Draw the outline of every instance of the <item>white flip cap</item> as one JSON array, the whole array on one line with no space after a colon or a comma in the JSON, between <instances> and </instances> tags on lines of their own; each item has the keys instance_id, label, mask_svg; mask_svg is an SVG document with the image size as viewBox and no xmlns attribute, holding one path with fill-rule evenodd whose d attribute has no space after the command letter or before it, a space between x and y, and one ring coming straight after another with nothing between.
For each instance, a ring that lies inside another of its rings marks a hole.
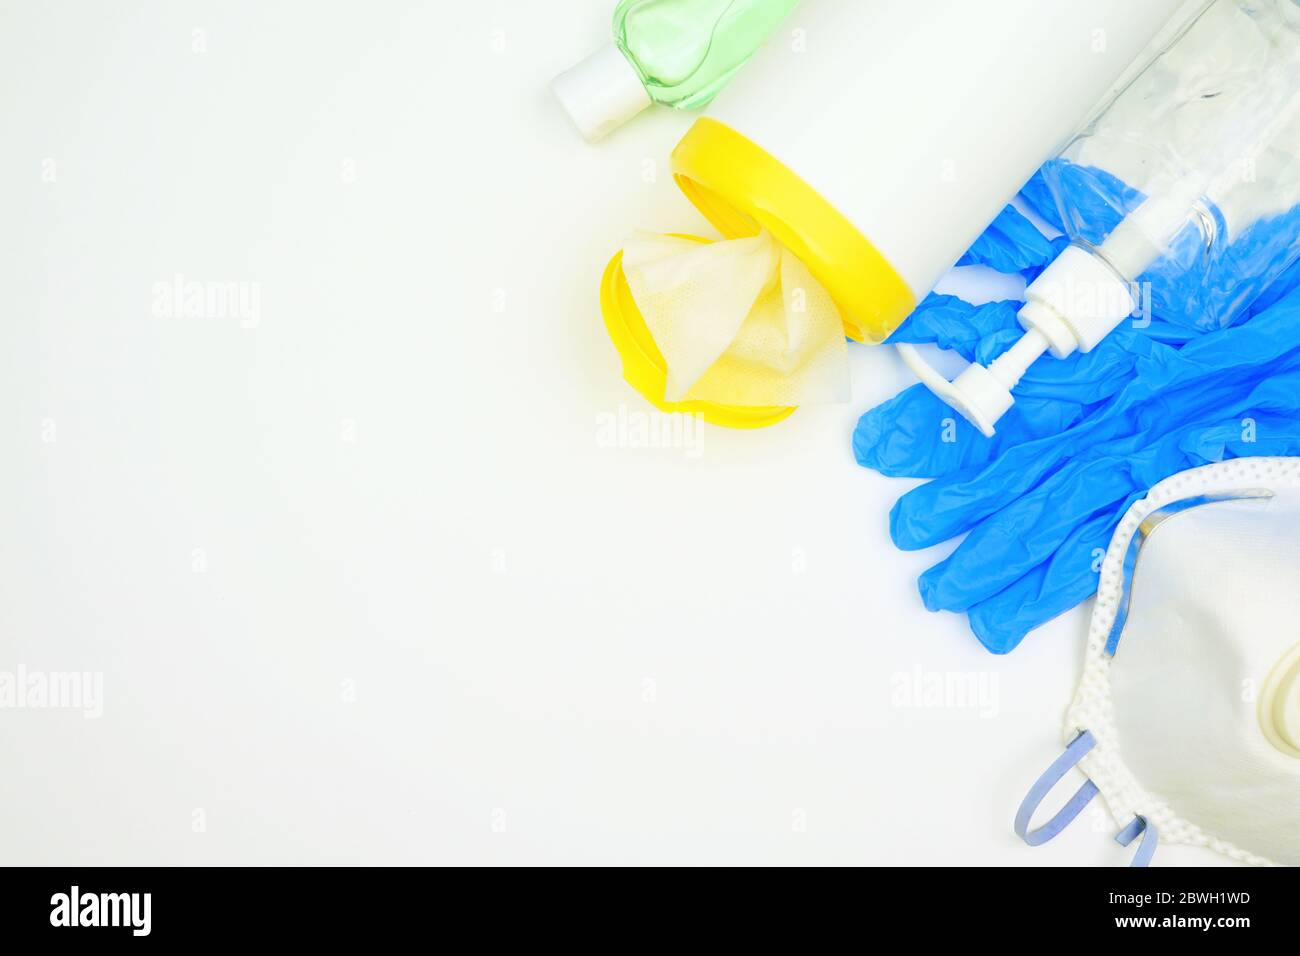
<instances>
[{"instance_id":1,"label":"white flip cap","mask_svg":"<svg viewBox=\"0 0 1300 956\"><path fill-rule=\"evenodd\" d=\"M553 92L579 131L588 142L596 142L640 113L653 103L638 73L617 45L611 43L567 71L556 77L552 83Z\"/></svg>"}]
</instances>

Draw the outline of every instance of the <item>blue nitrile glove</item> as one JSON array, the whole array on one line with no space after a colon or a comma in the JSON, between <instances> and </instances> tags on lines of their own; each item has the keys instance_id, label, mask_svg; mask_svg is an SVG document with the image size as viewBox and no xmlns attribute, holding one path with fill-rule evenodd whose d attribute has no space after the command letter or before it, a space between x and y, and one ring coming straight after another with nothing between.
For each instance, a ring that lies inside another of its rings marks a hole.
<instances>
[{"instance_id":1,"label":"blue nitrile glove","mask_svg":"<svg viewBox=\"0 0 1300 956\"><path fill-rule=\"evenodd\" d=\"M1009 457L1017 449L1032 445L1032 455L1060 464L1052 442L1063 452L1065 436L1110 409L1119 393L1142 372L1159 369L1183 346L1208 332L1192 310L1174 311L1172 321L1154 318L1145 329L1126 324L1110 334L1092 353L1036 362L1016 389L1017 403L999 423L997 435L988 440L920 384L864 415L853 438L858 462L892 476L936 478L978 474ZM1085 599L1095 590L1094 552L1102 553L1123 508L1099 505L1050 546L1038 537L1027 543L1027 558L991 575L999 590L981 581L971 545L927 573L920 582L929 607L969 611L972 628L991 649L1005 651L1015 646L1027 631ZM930 296L892 337L891 342L934 343L986 364L1015 342L1022 332L1015 318L1020 302L999 302L977 307L948 296ZM1058 229L1061 225L1050 189L1067 189L1074 207L1086 210L1099 237L1140 202L1142 196L1090 171L1064 167L1051 170L1051 184L1042 172L1025 187L1021 197L1028 207ZM963 260L1033 277L1054 257L1063 240L1047 243L1021 215L1009 207ZM987 539L1020 532L988 511L925 529L925 487L899 501L893 523L896 543L905 548L924 547L973 528L986 518L991 530L973 538L993 554L987 564L997 565L996 549L988 549ZM1244 262L1268 240L1267 230L1292 230L1300 242L1300 211L1259 224L1232 247L1232 256ZM1299 262L1271 285L1237 321L1242 324L1287 297L1300 282ZM1145 469L1154 474L1176 454L1167 447ZM1280 429L1274 428L1271 439L1280 454L1287 447ZM999 507L1009 507L1029 488L1007 494ZM1177 292L1177 283L1153 272L1154 280ZM1144 440L1156 441L1158 428L1146 433ZM1243 454L1271 453L1257 446ZM1089 438L1077 454L1089 455ZM1197 423L1183 422L1192 435Z\"/></svg>"},{"instance_id":2,"label":"blue nitrile glove","mask_svg":"<svg viewBox=\"0 0 1300 956\"><path fill-rule=\"evenodd\" d=\"M1016 403L999 422L994 438L986 438L920 383L864 414L854 432L853 443L858 463L892 477L932 478L999 457L1005 449L1035 438L1059 434L1131 381L1134 363L1157 344L1181 346L1205 332L1153 319L1145 329L1122 324L1089 353L1076 353L1063 361L1045 357L1032 365L1016 389ZM887 342L931 343L987 365L1023 334L1015 318L1020 302L995 302L975 307L952 296L930 295ZM1300 284L1299 261L1278 279L1243 313L1238 325L1272 305Z\"/></svg>"},{"instance_id":3,"label":"blue nitrile glove","mask_svg":"<svg viewBox=\"0 0 1300 956\"><path fill-rule=\"evenodd\" d=\"M1009 446L992 462L965 467L905 494L890 514L894 542L903 549L924 548L970 532L952 555L923 574L919 585L927 608L968 612L975 634L993 652L1008 652L1033 628L1087 598L1097 588L1096 554L1104 552L1116 524L1130 503L1163 477L1219 457L1300 453L1300 292L1294 292L1246 324L1207 334L1178 349L1156 344L1136 361L1132 380L1119 393L1064 432Z\"/></svg>"},{"instance_id":4,"label":"blue nitrile glove","mask_svg":"<svg viewBox=\"0 0 1300 956\"><path fill-rule=\"evenodd\" d=\"M1016 403L1000 422L994 439L986 439L920 384L864 415L853 438L858 462L893 477L937 477L957 468L995 459L1007 447L1064 430L1131 380L1134 360L1154 343L1181 345L1209 330L1180 313L1173 322L1157 316L1121 325L1088 354L1076 353L1065 360L1043 359L1033 364L1015 389ZM886 343L935 344L986 366L1024 335L1016 319L1021 302L994 302L976 308L954 297L931 294ZM1053 162L1037 174L1020 194L1027 206L1056 228L1062 226L1050 190L1065 191L1071 207L1086 214L1075 232L1098 241L1143 200L1141 195L1102 171ZM1048 241L1015 207L1007 207L960 262L980 264L1033 279L1068 242L1064 237ZM1164 260L1152 269L1150 282L1170 295L1195 279ZM1262 224L1242 239L1242 251L1256 243L1260 230L1281 228L1276 224Z\"/></svg>"},{"instance_id":5,"label":"blue nitrile glove","mask_svg":"<svg viewBox=\"0 0 1300 956\"><path fill-rule=\"evenodd\" d=\"M997 459L1005 450L1030 440L1060 433L1083 418L1088 411L1116 394L1132 377L1135 361L1160 343L1159 336L1122 326L1101 342L1090 354L1077 353L1064 360L1044 359L1031 366L1016 390L1016 403L1000 421L993 439L986 438L922 384L915 385L862 416L853 436L854 452L859 463L893 477L938 477L954 470ZM1016 319L1020 302L996 302L976 307L949 296L930 295L888 342L931 342L956 351L968 360L987 364L1024 334Z\"/></svg>"},{"instance_id":6,"label":"blue nitrile glove","mask_svg":"<svg viewBox=\"0 0 1300 956\"><path fill-rule=\"evenodd\" d=\"M1069 240L1063 236L1049 241L1031 222L1012 206L1007 206L961 258L957 265L983 265L1004 273L1020 273L1030 279L1057 257Z\"/></svg>"}]
</instances>

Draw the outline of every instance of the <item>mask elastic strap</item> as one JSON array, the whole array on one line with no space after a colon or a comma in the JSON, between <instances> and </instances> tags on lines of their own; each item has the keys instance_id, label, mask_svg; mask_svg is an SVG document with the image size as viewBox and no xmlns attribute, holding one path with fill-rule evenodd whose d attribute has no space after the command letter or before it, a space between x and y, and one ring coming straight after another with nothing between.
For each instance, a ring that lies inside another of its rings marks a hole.
<instances>
[{"instance_id":1,"label":"mask elastic strap","mask_svg":"<svg viewBox=\"0 0 1300 956\"><path fill-rule=\"evenodd\" d=\"M1038 846L1054 838L1071 823L1099 791L1091 779L1086 781L1063 808L1043 826L1031 831L1029 827L1032 816L1048 793L1097 743L1091 732L1085 730L1080 733L1032 786L1024 798L1015 818L1015 831L1029 846ZM1142 856L1142 847L1137 854Z\"/></svg>"},{"instance_id":2,"label":"mask elastic strap","mask_svg":"<svg viewBox=\"0 0 1300 956\"><path fill-rule=\"evenodd\" d=\"M1142 839L1129 867L1148 867L1158 846L1158 830L1144 817L1139 815L1115 837L1116 842L1122 846L1129 846L1138 835L1142 834Z\"/></svg>"}]
</instances>

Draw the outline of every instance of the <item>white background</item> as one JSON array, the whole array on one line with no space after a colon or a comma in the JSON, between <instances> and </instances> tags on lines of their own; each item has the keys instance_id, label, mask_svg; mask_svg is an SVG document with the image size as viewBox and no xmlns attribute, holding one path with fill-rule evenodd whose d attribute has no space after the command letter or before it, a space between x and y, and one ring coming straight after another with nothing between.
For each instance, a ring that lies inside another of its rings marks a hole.
<instances>
[{"instance_id":1,"label":"white background","mask_svg":"<svg viewBox=\"0 0 1300 956\"><path fill-rule=\"evenodd\" d=\"M698 454L602 442L600 417L648 411L623 380L597 310L601 268L634 228L710 233L667 175L667 155L691 118L660 110L595 149L582 143L548 95L547 81L607 38L610 0L455 2L4 2L0 10L0 329L3 526L0 530L0 669L103 672L103 718L50 709L0 709L0 858L11 863L837 863L1054 865L1127 862L1099 805L1052 845L1031 851L1009 829L1019 796L1060 749L1061 723L1081 662L1086 607L1045 626L1007 659L988 656L959 617L925 612L914 579L949 550L903 555L887 539L887 510L907 486L856 467L849 442L856 416L910 382L895 354L854 345L853 405L803 411L756 434L707 429ZM260 296L258 319L157 317L155 288L181 274L187 281L248 283ZM994 692L992 708L898 706L916 674L975 676ZM1166 847L1159 863L1214 863L1211 854Z\"/></svg>"}]
</instances>

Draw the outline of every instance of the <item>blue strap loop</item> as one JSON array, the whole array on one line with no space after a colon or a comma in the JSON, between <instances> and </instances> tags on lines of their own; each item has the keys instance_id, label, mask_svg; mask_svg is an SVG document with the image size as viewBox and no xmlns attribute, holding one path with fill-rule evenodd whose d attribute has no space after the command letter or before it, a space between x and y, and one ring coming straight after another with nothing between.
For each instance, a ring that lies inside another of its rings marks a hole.
<instances>
[{"instance_id":1,"label":"blue strap loop","mask_svg":"<svg viewBox=\"0 0 1300 956\"><path fill-rule=\"evenodd\" d=\"M1158 830L1144 817L1139 815L1115 837L1116 842L1122 846L1129 846L1140 833L1142 839L1134 856L1129 865L1136 868L1149 866L1158 845Z\"/></svg>"},{"instance_id":2,"label":"blue strap loop","mask_svg":"<svg viewBox=\"0 0 1300 956\"><path fill-rule=\"evenodd\" d=\"M1051 840L1071 823L1098 792L1097 786L1088 779L1061 810L1044 825L1031 831L1029 827L1032 816L1048 793L1097 744L1091 732L1085 730L1074 739L1066 749L1031 787L1021 804L1015 819L1015 831L1029 846L1038 846Z\"/></svg>"}]
</instances>

